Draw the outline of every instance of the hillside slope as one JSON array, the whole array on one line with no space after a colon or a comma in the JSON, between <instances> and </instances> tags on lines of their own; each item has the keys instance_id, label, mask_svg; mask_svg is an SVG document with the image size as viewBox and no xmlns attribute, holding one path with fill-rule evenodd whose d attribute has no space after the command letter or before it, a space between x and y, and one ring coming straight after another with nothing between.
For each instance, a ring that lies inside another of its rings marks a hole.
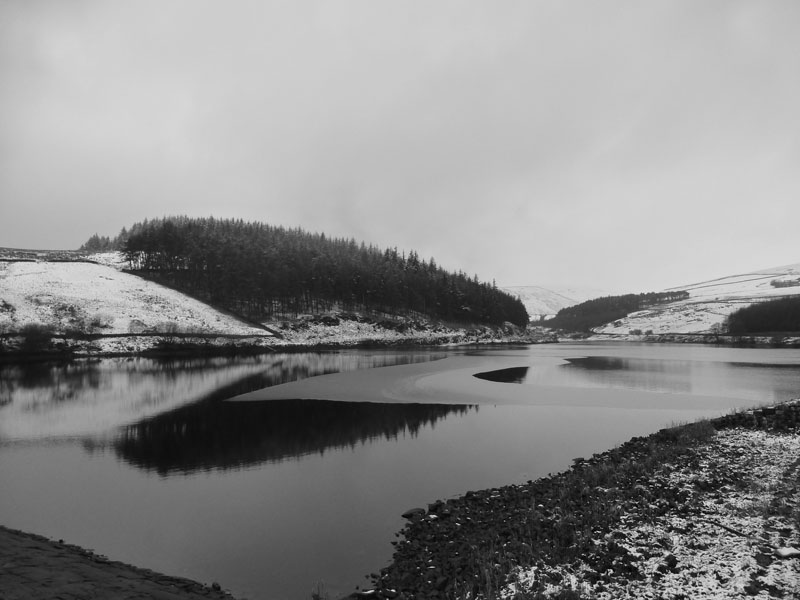
<instances>
[{"instance_id":1,"label":"hillside slope","mask_svg":"<svg viewBox=\"0 0 800 600\"><path fill-rule=\"evenodd\" d=\"M523 328L478 326L455 329L427 319L394 318L377 320L355 313L332 312L324 315L303 315L291 320L280 319L264 323L264 328L251 325L180 292L122 271L127 264L118 252L79 256L74 254L50 260L53 252L43 251L19 255L0 251L0 350L18 351L25 336L19 334L30 325L44 327L50 335L50 342L42 341L43 349L50 351L67 348L76 355L133 354L154 350L179 343L207 350L242 348L246 349L318 346L346 347L361 344L451 344L509 342L528 343L541 339L541 335L526 332Z\"/></svg>"},{"instance_id":2,"label":"hillside slope","mask_svg":"<svg viewBox=\"0 0 800 600\"><path fill-rule=\"evenodd\" d=\"M593 330L597 334L618 336L627 335L633 331L650 332L656 335L667 334L703 334L719 332L727 316L740 308L758 302L778 297L800 295L800 263L762 270L754 272L729 276L670 289L665 291L685 290L690 294L688 299L658 306L633 313L624 318Z\"/></svg>"},{"instance_id":3,"label":"hillside slope","mask_svg":"<svg viewBox=\"0 0 800 600\"><path fill-rule=\"evenodd\" d=\"M0 262L0 332L17 332L27 325L40 324L59 334L75 331L91 332L112 335L153 332L166 333L185 333L202 332L206 334L260 336L269 336L267 331L250 325L176 291L122 272L110 266L88 262Z\"/></svg>"},{"instance_id":4,"label":"hillside slope","mask_svg":"<svg viewBox=\"0 0 800 600\"><path fill-rule=\"evenodd\" d=\"M592 288L584 288L572 286L566 287L520 286L503 287L502 290L521 300L533 322L554 316L561 309L578 304L587 300L612 294L608 291Z\"/></svg>"}]
</instances>

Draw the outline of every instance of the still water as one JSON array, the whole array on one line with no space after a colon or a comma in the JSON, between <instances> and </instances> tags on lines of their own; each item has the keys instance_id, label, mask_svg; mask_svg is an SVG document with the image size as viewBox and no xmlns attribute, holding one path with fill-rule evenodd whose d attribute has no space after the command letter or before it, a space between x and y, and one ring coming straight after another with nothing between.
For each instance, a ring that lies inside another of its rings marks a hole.
<instances>
[{"instance_id":1,"label":"still water","mask_svg":"<svg viewBox=\"0 0 800 600\"><path fill-rule=\"evenodd\" d=\"M573 457L589 455L670 424L728 412L731 408L769 403L800 396L800 350L738 349L685 345L559 344L523 347L364 351L269 355L258 358L168 361L114 359L0 368L0 524L78 543L114 559L210 583L217 580L237 596L254 600L307 599L320 583L332 598L349 592L389 561L395 532L401 530L403 510L477 489L527 481L568 467Z\"/></svg>"}]
</instances>

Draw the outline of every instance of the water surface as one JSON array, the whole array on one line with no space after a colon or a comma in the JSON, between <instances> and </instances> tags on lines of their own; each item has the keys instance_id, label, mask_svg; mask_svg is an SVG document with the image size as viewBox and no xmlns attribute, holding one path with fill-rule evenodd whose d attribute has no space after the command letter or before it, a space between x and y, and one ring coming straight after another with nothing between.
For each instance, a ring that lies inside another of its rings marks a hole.
<instances>
[{"instance_id":1,"label":"water surface","mask_svg":"<svg viewBox=\"0 0 800 600\"><path fill-rule=\"evenodd\" d=\"M319 581L333 597L347 593L390 559L394 534L404 525L399 515L406 509L475 489L527 481L567 467L575 456L586 456L672 423L725 413L732 407L767 403L800 396L800 351L682 346L565 344L513 348L287 354L255 358L168 362L139 359L116 359L0 369L0 523L80 544L112 558L205 582L218 581L238 595L252 599L308 598Z\"/></svg>"}]
</instances>

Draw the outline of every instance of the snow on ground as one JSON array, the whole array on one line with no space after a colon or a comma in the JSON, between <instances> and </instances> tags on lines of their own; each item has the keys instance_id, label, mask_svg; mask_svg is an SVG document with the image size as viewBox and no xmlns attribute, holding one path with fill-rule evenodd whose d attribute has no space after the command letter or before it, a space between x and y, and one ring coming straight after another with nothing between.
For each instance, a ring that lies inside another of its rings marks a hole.
<instances>
[{"instance_id":1,"label":"snow on ground","mask_svg":"<svg viewBox=\"0 0 800 600\"><path fill-rule=\"evenodd\" d=\"M669 483L697 493L696 483L715 478L721 461L732 461L737 469L742 489L732 486L723 487L718 493L705 495L700 501L701 511L699 516L668 514L651 524L640 524L627 531L621 531L634 549L641 547L650 548L650 558L644 560L640 570L648 576L642 581L630 582L626 593L639 598L688 597L698 599L746 597L753 582L781 590L784 597L797 597L800 592L800 572L795 561L775 560L778 549L800 543L788 517L765 517L766 510L783 484L784 473L794 464L800 451L800 436L730 429L719 433L711 448L701 453L699 469L685 465L670 465ZM600 598L617 598L613 590L607 590ZM674 563L674 567L666 569L661 566L668 556L666 565ZM781 534L786 531L794 532L789 540ZM771 597L768 593L752 593L761 597Z\"/></svg>"},{"instance_id":2,"label":"snow on ground","mask_svg":"<svg viewBox=\"0 0 800 600\"><path fill-rule=\"evenodd\" d=\"M122 252L114 251L113 252L97 253L91 254L87 257L90 261L117 269L118 271L129 267L128 261L126 261Z\"/></svg>"},{"instance_id":3,"label":"snow on ground","mask_svg":"<svg viewBox=\"0 0 800 600\"><path fill-rule=\"evenodd\" d=\"M309 319L300 319L290 324L275 322L264 323L270 328L280 333L282 338L270 342L270 346L277 347L297 345L306 346L326 345L349 346L360 344L417 344L426 345L488 343L530 343L539 337L537 333L518 330L497 331L488 327L477 327L470 329L444 327L421 321L400 330L384 327L379 323L363 318L335 318L335 323L324 323Z\"/></svg>"},{"instance_id":4,"label":"snow on ground","mask_svg":"<svg viewBox=\"0 0 800 600\"><path fill-rule=\"evenodd\" d=\"M695 283L665 291L686 290L689 294L689 299L657 306L630 314L625 318L595 329L595 333L606 335L626 335L635 330L656 334L688 334L717 333L727 316L739 309L754 303L784 296L800 295L800 263L786 266Z\"/></svg>"},{"instance_id":5,"label":"snow on ground","mask_svg":"<svg viewBox=\"0 0 800 600\"><path fill-rule=\"evenodd\" d=\"M388 330L374 323L354 320L341 320L336 324L329 324L309 322L305 323L301 326L288 329L281 328L280 332L284 339L275 341L274 345L343 345L370 342L390 343L417 340L421 343L428 341L435 343L433 334L429 329L409 330L402 333L394 330ZM270 327L276 327L273 323Z\"/></svg>"},{"instance_id":6,"label":"snow on ground","mask_svg":"<svg viewBox=\"0 0 800 600\"><path fill-rule=\"evenodd\" d=\"M199 301L160 285L120 271L116 268L87 262L0 262L0 332L15 332L27 325L37 323L53 328L57 333L76 330L107 334L121 334L151 332L189 333L200 332L212 334L266 336L266 331L246 324ZM113 260L109 255L107 264Z\"/></svg>"},{"instance_id":7,"label":"snow on ground","mask_svg":"<svg viewBox=\"0 0 800 600\"><path fill-rule=\"evenodd\" d=\"M553 286L546 287L542 286L516 286L501 288L507 293L520 299L524 305L532 321L537 321L541 318L554 316L561 309L578 304L587 300L610 295L610 291L592 288Z\"/></svg>"},{"instance_id":8,"label":"snow on ground","mask_svg":"<svg viewBox=\"0 0 800 600\"><path fill-rule=\"evenodd\" d=\"M693 510L677 507L653 519L635 511L622 514L619 526L600 543L616 542L634 562L638 576L621 577L610 584L589 584L585 575L592 566L585 564L563 565L558 572L559 584L545 592L545 597L556 594L566 586L598 600L614 600L620 598L718 600L734 598L800 598L800 569L797 558L800 536L796 522L799 497L797 487L800 436L741 429L719 431L711 442L699 448L692 460L681 464L665 464L651 479L670 487L683 490ZM515 591L524 590L537 578L536 568L519 572L519 581L505 590L502 597L511 597ZM721 488L714 484L725 480Z\"/></svg>"},{"instance_id":9,"label":"snow on ground","mask_svg":"<svg viewBox=\"0 0 800 600\"><path fill-rule=\"evenodd\" d=\"M422 321L398 331L366 318L328 318L323 323L309 315L286 324L280 321L265 323L266 329L254 327L179 292L121 271L127 265L119 252L89 255L85 261L48 261L46 252L32 260L0 261L0 333L15 333L32 324L44 325L57 334L73 332L104 334L100 339L70 341L70 349L78 354L119 353L140 353L157 347L160 338L147 334L199 334L186 342L216 346L243 345L247 346L348 345L367 343L415 343L428 344L506 341L529 341L523 332L507 332L513 337L485 328L470 330L445 328ZM223 336L249 336L237 341ZM273 335L272 331L280 331L280 337Z\"/></svg>"}]
</instances>

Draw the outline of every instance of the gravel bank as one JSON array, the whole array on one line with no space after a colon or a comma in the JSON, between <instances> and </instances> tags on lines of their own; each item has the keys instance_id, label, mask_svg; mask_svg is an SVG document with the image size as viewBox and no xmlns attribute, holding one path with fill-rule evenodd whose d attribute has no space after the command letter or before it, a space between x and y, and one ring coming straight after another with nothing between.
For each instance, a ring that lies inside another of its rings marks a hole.
<instances>
[{"instance_id":1,"label":"gravel bank","mask_svg":"<svg viewBox=\"0 0 800 600\"><path fill-rule=\"evenodd\" d=\"M407 513L408 523L397 543L393 563L373 577L375 589L355 594L362 597L409 598L650 598L655 599L800 598L800 438L797 427L800 403L796 402L664 430L646 438L636 438L618 448L585 460L578 458L570 471L525 484L475 492Z\"/></svg>"}]
</instances>

